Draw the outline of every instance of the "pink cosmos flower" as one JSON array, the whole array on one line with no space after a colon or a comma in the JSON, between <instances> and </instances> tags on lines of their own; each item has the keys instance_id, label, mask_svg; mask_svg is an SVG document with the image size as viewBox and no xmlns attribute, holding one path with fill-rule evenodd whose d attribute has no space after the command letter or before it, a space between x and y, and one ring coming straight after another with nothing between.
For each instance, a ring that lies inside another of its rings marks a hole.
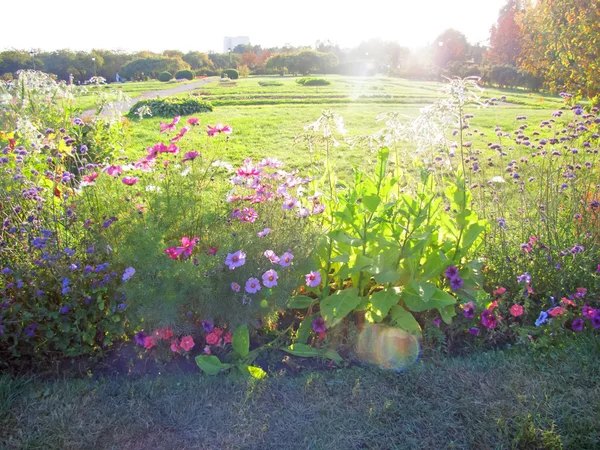
<instances>
[{"instance_id":1,"label":"pink cosmos flower","mask_svg":"<svg viewBox=\"0 0 600 450\"><path fill-rule=\"evenodd\" d=\"M291 210L297 205L298 201L298 200L292 197L288 197L290 198L286 198L284 202L283 201L282 209L285 210Z\"/></svg>"},{"instance_id":2,"label":"pink cosmos flower","mask_svg":"<svg viewBox=\"0 0 600 450\"><path fill-rule=\"evenodd\" d=\"M262 275L263 285L268 288L271 288L277 285L278 275L276 271L272 269L269 269Z\"/></svg>"},{"instance_id":3,"label":"pink cosmos flower","mask_svg":"<svg viewBox=\"0 0 600 450\"><path fill-rule=\"evenodd\" d=\"M83 181L89 183L93 183L98 176L98 173L94 172L89 175L87 175L83 177Z\"/></svg>"},{"instance_id":4,"label":"pink cosmos flower","mask_svg":"<svg viewBox=\"0 0 600 450\"><path fill-rule=\"evenodd\" d=\"M266 228L262 231L257 233L257 236L262 238L263 237L267 236L272 230L270 228Z\"/></svg>"},{"instance_id":5,"label":"pink cosmos flower","mask_svg":"<svg viewBox=\"0 0 600 450\"><path fill-rule=\"evenodd\" d=\"M179 254L176 249L176 247L172 247L165 249L165 251L164 251L169 257L170 258L175 260L178 259L179 255Z\"/></svg>"},{"instance_id":6,"label":"pink cosmos flower","mask_svg":"<svg viewBox=\"0 0 600 450\"><path fill-rule=\"evenodd\" d=\"M253 294L257 292L261 289L260 283L258 279L253 277L248 279L245 285L245 291L250 294Z\"/></svg>"},{"instance_id":7,"label":"pink cosmos flower","mask_svg":"<svg viewBox=\"0 0 600 450\"><path fill-rule=\"evenodd\" d=\"M524 313L524 309L523 306L517 304L513 304L511 308L510 307L510 312L515 318L520 316Z\"/></svg>"},{"instance_id":8,"label":"pink cosmos flower","mask_svg":"<svg viewBox=\"0 0 600 450\"><path fill-rule=\"evenodd\" d=\"M176 127L175 126L179 121L180 120L180 116L176 116L170 124L166 124L161 122L159 123L160 127L160 132L163 133L169 131L175 131Z\"/></svg>"},{"instance_id":9,"label":"pink cosmos flower","mask_svg":"<svg viewBox=\"0 0 600 450\"><path fill-rule=\"evenodd\" d=\"M258 217L258 215L254 209L250 207L244 207L241 212L240 217L241 222L254 223Z\"/></svg>"},{"instance_id":10,"label":"pink cosmos flower","mask_svg":"<svg viewBox=\"0 0 600 450\"><path fill-rule=\"evenodd\" d=\"M274 158L273 158L268 157L259 162L259 167L267 167L276 169L282 167L283 163L280 161Z\"/></svg>"},{"instance_id":11,"label":"pink cosmos flower","mask_svg":"<svg viewBox=\"0 0 600 450\"><path fill-rule=\"evenodd\" d=\"M293 261L294 255L289 252L285 252L280 258L279 264L284 267L287 267L291 265L291 263L292 259Z\"/></svg>"},{"instance_id":12,"label":"pink cosmos flower","mask_svg":"<svg viewBox=\"0 0 600 450\"><path fill-rule=\"evenodd\" d=\"M226 258L225 263L229 268L231 270L232 270L245 264L245 261L246 255L243 251L239 250L231 255L229 252Z\"/></svg>"},{"instance_id":13,"label":"pink cosmos flower","mask_svg":"<svg viewBox=\"0 0 600 450\"><path fill-rule=\"evenodd\" d=\"M115 177L119 176L122 172L122 170L121 166L115 165L111 165L105 168L101 171L108 173L108 175Z\"/></svg>"},{"instance_id":14,"label":"pink cosmos flower","mask_svg":"<svg viewBox=\"0 0 600 450\"><path fill-rule=\"evenodd\" d=\"M178 339L172 339L170 344L170 348L172 352L178 353L180 354L182 350L179 344L179 343Z\"/></svg>"},{"instance_id":15,"label":"pink cosmos flower","mask_svg":"<svg viewBox=\"0 0 600 450\"><path fill-rule=\"evenodd\" d=\"M180 345L185 351L189 352L195 345L195 344L192 337L190 336L185 336L183 337L182 337Z\"/></svg>"},{"instance_id":16,"label":"pink cosmos flower","mask_svg":"<svg viewBox=\"0 0 600 450\"><path fill-rule=\"evenodd\" d=\"M167 153L178 154L179 152L179 147L178 147L174 144L170 144L166 149L164 152Z\"/></svg>"},{"instance_id":17,"label":"pink cosmos flower","mask_svg":"<svg viewBox=\"0 0 600 450\"><path fill-rule=\"evenodd\" d=\"M237 170L237 174L242 177L255 177L261 174L262 170L257 166L252 164L252 158L248 158L243 161L244 165ZM256 180L252 180L253 182Z\"/></svg>"},{"instance_id":18,"label":"pink cosmos flower","mask_svg":"<svg viewBox=\"0 0 600 450\"><path fill-rule=\"evenodd\" d=\"M264 256L268 258L272 264L276 264L280 262L280 258L271 250L267 250L264 252Z\"/></svg>"},{"instance_id":19,"label":"pink cosmos flower","mask_svg":"<svg viewBox=\"0 0 600 450\"><path fill-rule=\"evenodd\" d=\"M321 281L321 275L319 271L311 271L310 273L306 274L305 278L306 280L306 285L310 287L317 287L320 285Z\"/></svg>"},{"instance_id":20,"label":"pink cosmos flower","mask_svg":"<svg viewBox=\"0 0 600 450\"><path fill-rule=\"evenodd\" d=\"M171 139L171 142L175 143L176 142L180 141L183 137L189 130L191 128L187 127L183 127L178 133L178 134Z\"/></svg>"},{"instance_id":21,"label":"pink cosmos flower","mask_svg":"<svg viewBox=\"0 0 600 450\"><path fill-rule=\"evenodd\" d=\"M199 119L194 117L187 119L188 124L192 125L193 126L199 125Z\"/></svg>"},{"instance_id":22,"label":"pink cosmos flower","mask_svg":"<svg viewBox=\"0 0 600 450\"><path fill-rule=\"evenodd\" d=\"M189 161L193 161L194 159L200 155L200 153L195 151L191 151L193 152L186 152L182 161L183 162Z\"/></svg>"},{"instance_id":23,"label":"pink cosmos flower","mask_svg":"<svg viewBox=\"0 0 600 450\"><path fill-rule=\"evenodd\" d=\"M129 186L134 185L137 183L138 183L139 179L136 177L125 177L123 178L122 179L122 183Z\"/></svg>"},{"instance_id":24,"label":"pink cosmos flower","mask_svg":"<svg viewBox=\"0 0 600 450\"><path fill-rule=\"evenodd\" d=\"M208 334L205 339L207 344L212 345L218 344L219 338L215 333L212 332Z\"/></svg>"},{"instance_id":25,"label":"pink cosmos flower","mask_svg":"<svg viewBox=\"0 0 600 450\"><path fill-rule=\"evenodd\" d=\"M235 292L239 292L241 288L241 287L238 283L234 282L232 282L231 285L231 289Z\"/></svg>"},{"instance_id":26,"label":"pink cosmos flower","mask_svg":"<svg viewBox=\"0 0 600 450\"><path fill-rule=\"evenodd\" d=\"M155 340L154 338L150 336L146 336L144 339L144 347L145 349L149 349L153 348L156 344Z\"/></svg>"},{"instance_id":27,"label":"pink cosmos flower","mask_svg":"<svg viewBox=\"0 0 600 450\"><path fill-rule=\"evenodd\" d=\"M212 137L219 133L230 134L232 133L232 128L228 125L224 125L220 123L217 123L214 128L209 125L207 125L207 132L208 136Z\"/></svg>"},{"instance_id":28,"label":"pink cosmos flower","mask_svg":"<svg viewBox=\"0 0 600 450\"><path fill-rule=\"evenodd\" d=\"M297 213L299 218L305 218L308 216L309 212L310 211L306 208L302 207L300 208L299 208Z\"/></svg>"},{"instance_id":29,"label":"pink cosmos flower","mask_svg":"<svg viewBox=\"0 0 600 450\"><path fill-rule=\"evenodd\" d=\"M315 215L323 213L325 210L325 205L323 204L318 204L313 207L312 214Z\"/></svg>"},{"instance_id":30,"label":"pink cosmos flower","mask_svg":"<svg viewBox=\"0 0 600 450\"><path fill-rule=\"evenodd\" d=\"M197 242L196 238L191 240L187 237L183 237L181 240L182 244L182 253L187 257L191 256L193 249Z\"/></svg>"},{"instance_id":31,"label":"pink cosmos flower","mask_svg":"<svg viewBox=\"0 0 600 450\"><path fill-rule=\"evenodd\" d=\"M141 158L141 159L134 163L134 167L143 171L147 172L151 170L151 169L155 164L155 160L154 158L146 157Z\"/></svg>"}]
</instances>

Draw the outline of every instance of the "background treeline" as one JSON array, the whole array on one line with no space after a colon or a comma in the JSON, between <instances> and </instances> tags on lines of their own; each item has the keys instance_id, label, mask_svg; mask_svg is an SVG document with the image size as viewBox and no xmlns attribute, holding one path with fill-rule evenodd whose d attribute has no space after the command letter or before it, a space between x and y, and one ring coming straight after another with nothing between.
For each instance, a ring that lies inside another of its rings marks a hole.
<instances>
[{"instance_id":1,"label":"background treeline","mask_svg":"<svg viewBox=\"0 0 600 450\"><path fill-rule=\"evenodd\" d=\"M182 52L177 50L169 50L159 53L144 51L132 53L104 50L81 52L66 50L47 52L32 50L8 50L0 53L0 78L9 79L19 70L35 68L55 75L67 81L71 75L75 82L83 82L96 74L113 82L117 73L126 80L156 79L160 73L167 72L173 75L182 70L192 70L196 76L219 76L227 68L238 69L241 76L279 74L307 75L311 73L361 75L382 73L416 79L438 80L443 76L480 76L483 84L508 88L518 87L536 91L545 88L553 92L564 90L590 97L600 93L600 3L596 0L539 0L534 4L527 0L507 0L490 32L489 45L471 44L460 31L449 29L440 34L431 45L413 52L396 42L372 39L350 49L343 49L329 41L318 41L311 47L282 47L264 48L259 45L240 45L225 53Z\"/></svg>"}]
</instances>

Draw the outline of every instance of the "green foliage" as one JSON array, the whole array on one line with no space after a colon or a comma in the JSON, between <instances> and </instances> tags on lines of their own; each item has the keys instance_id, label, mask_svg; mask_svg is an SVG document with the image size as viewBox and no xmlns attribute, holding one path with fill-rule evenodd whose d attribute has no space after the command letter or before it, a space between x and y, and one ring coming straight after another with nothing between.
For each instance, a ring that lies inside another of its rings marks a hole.
<instances>
[{"instance_id":1,"label":"green foliage","mask_svg":"<svg viewBox=\"0 0 600 450\"><path fill-rule=\"evenodd\" d=\"M203 69L196 71L196 75L199 76L208 76L206 77L220 76L221 72L217 70Z\"/></svg>"},{"instance_id":2,"label":"green foliage","mask_svg":"<svg viewBox=\"0 0 600 450\"><path fill-rule=\"evenodd\" d=\"M263 87L268 87L283 86L283 83L276 81L263 81L259 82L259 85Z\"/></svg>"},{"instance_id":3,"label":"green foliage","mask_svg":"<svg viewBox=\"0 0 600 450\"><path fill-rule=\"evenodd\" d=\"M165 71L158 74L158 80L162 82L167 82L171 80L173 78L171 73Z\"/></svg>"},{"instance_id":4,"label":"green foliage","mask_svg":"<svg viewBox=\"0 0 600 450\"><path fill-rule=\"evenodd\" d=\"M306 77L302 77L304 78L300 78L296 79L296 83L300 84L304 86L326 86L331 84L332 83L328 80L322 78Z\"/></svg>"},{"instance_id":5,"label":"green foliage","mask_svg":"<svg viewBox=\"0 0 600 450\"><path fill-rule=\"evenodd\" d=\"M235 80L239 78L239 72L235 69L226 69L221 73L221 77L223 78L226 77L230 79Z\"/></svg>"},{"instance_id":6,"label":"green foliage","mask_svg":"<svg viewBox=\"0 0 600 450\"><path fill-rule=\"evenodd\" d=\"M175 78L178 79L183 79L192 80L196 77L193 71L186 69L185 70L181 70L175 73Z\"/></svg>"},{"instance_id":7,"label":"green foliage","mask_svg":"<svg viewBox=\"0 0 600 450\"><path fill-rule=\"evenodd\" d=\"M136 102L127 114L131 117L135 117L139 108L146 106L150 108L153 116L160 117L170 117L208 112L212 111L213 107L211 103L197 99L193 97L185 97L181 98L175 97L168 97L164 98L148 99Z\"/></svg>"}]
</instances>

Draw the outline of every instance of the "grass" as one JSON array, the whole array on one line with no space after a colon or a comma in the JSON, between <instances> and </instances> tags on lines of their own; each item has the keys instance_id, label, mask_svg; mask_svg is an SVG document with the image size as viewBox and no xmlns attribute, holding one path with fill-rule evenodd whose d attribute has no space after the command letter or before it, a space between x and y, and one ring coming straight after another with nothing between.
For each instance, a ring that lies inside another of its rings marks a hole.
<instances>
[{"instance_id":1,"label":"grass","mask_svg":"<svg viewBox=\"0 0 600 450\"><path fill-rule=\"evenodd\" d=\"M52 380L0 377L0 449L77 449L100 448L138 449L156 448L167 449L195 448L208 449L410 449L470 448L589 449L600 447L600 430L596 421L600 414L600 366L597 361L599 342L590 336L561 351L557 360L536 360L531 353L514 350L474 354L467 358L440 357L418 363L404 373L396 374L372 368L354 368L323 372L305 372L298 376L276 376L260 381L239 382L196 375L171 375L133 380L124 378Z\"/></svg>"}]
</instances>

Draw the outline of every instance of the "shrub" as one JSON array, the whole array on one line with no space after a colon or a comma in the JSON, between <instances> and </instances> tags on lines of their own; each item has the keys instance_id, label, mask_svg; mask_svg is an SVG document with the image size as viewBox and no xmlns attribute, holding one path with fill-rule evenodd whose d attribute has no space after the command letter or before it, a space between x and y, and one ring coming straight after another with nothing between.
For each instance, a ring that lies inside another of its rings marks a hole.
<instances>
[{"instance_id":1,"label":"shrub","mask_svg":"<svg viewBox=\"0 0 600 450\"><path fill-rule=\"evenodd\" d=\"M193 71L186 69L185 70L181 70L177 72L176 71L175 78L178 79L183 79L192 80L196 77Z\"/></svg>"},{"instance_id":2,"label":"shrub","mask_svg":"<svg viewBox=\"0 0 600 450\"><path fill-rule=\"evenodd\" d=\"M190 97L178 98L180 97L165 97L167 98L148 99L139 101L132 106L128 114L129 118L137 116L137 111L142 107L146 107L150 108L152 115L158 117L171 117L212 111L213 107L210 102L207 102Z\"/></svg>"},{"instance_id":3,"label":"shrub","mask_svg":"<svg viewBox=\"0 0 600 450\"><path fill-rule=\"evenodd\" d=\"M167 82L171 80L172 78L172 77L171 73L164 71L165 72L161 72L158 76L158 80L162 82Z\"/></svg>"},{"instance_id":4,"label":"shrub","mask_svg":"<svg viewBox=\"0 0 600 450\"><path fill-rule=\"evenodd\" d=\"M226 77L230 79L234 80L239 78L239 72L235 69L227 69L223 71L221 75L222 78Z\"/></svg>"},{"instance_id":5,"label":"shrub","mask_svg":"<svg viewBox=\"0 0 600 450\"><path fill-rule=\"evenodd\" d=\"M241 65L238 69L239 73L240 76L244 78L248 77L250 73L249 67L245 65Z\"/></svg>"},{"instance_id":6,"label":"shrub","mask_svg":"<svg viewBox=\"0 0 600 450\"><path fill-rule=\"evenodd\" d=\"M296 79L296 83L300 84L304 86L324 86L329 85L332 83L330 81L322 78L308 77L304 77L302 78Z\"/></svg>"}]
</instances>

